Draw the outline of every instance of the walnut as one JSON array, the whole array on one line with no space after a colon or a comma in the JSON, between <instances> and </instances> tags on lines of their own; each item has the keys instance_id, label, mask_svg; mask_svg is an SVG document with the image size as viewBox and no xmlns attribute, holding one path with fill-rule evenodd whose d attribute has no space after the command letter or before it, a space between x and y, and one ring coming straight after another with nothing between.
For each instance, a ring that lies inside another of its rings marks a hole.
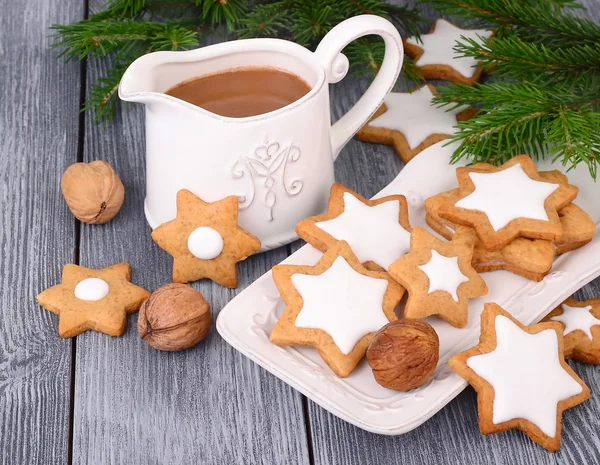
<instances>
[{"instance_id":1,"label":"walnut","mask_svg":"<svg viewBox=\"0 0 600 465\"><path fill-rule=\"evenodd\" d=\"M421 320L413 319L405 319L391 322L380 330L374 337L367 351L367 359L377 382L384 387L401 391L406 391L420 386L431 377L436 367L439 357L439 339L434 329L427 323Z\"/></svg>"},{"instance_id":2,"label":"walnut","mask_svg":"<svg viewBox=\"0 0 600 465\"><path fill-rule=\"evenodd\" d=\"M165 285L155 290L141 305L138 318L138 330L142 339L151 346L159 350L170 351L179 351L193 346L204 339L210 330L211 322L210 307L200 292L187 285L174 283Z\"/></svg>"},{"instance_id":3,"label":"walnut","mask_svg":"<svg viewBox=\"0 0 600 465\"><path fill-rule=\"evenodd\" d=\"M112 219L118 212L124 200L124 187L121 181L109 164L103 161L98 160L87 163L76 163L69 166L62 176L61 189L66 202L73 215L82 222L93 224L102 224Z\"/></svg>"}]
</instances>

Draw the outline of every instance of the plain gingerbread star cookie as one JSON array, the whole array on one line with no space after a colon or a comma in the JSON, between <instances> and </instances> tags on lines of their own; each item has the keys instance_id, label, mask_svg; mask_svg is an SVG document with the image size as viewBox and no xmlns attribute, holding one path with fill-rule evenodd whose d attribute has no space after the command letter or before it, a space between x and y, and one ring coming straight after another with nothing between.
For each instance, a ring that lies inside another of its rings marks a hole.
<instances>
[{"instance_id":1,"label":"plain gingerbread star cookie","mask_svg":"<svg viewBox=\"0 0 600 465\"><path fill-rule=\"evenodd\" d=\"M65 265L63 269L61 283L45 290L37 296L38 303L44 308L58 315L59 319L58 331L60 336L66 338L72 337L88 330L94 330L112 336L119 336L123 334L126 324L126 315L137 311L144 300L151 294L142 288L130 283L131 277L131 269L129 263L120 263L99 270L95 270L72 264Z\"/></svg>"},{"instance_id":2,"label":"plain gingerbread star cookie","mask_svg":"<svg viewBox=\"0 0 600 465\"><path fill-rule=\"evenodd\" d=\"M410 226L408 218L408 208L406 198L402 195L392 195L373 200L368 200L344 186L335 182L331 188L327 212L320 215L310 217L298 223L296 230L298 236L324 253L340 241L346 241L363 265L368 269L376 271L386 270L392 261L408 252L410 244Z\"/></svg>"},{"instance_id":3,"label":"plain gingerbread star cookie","mask_svg":"<svg viewBox=\"0 0 600 465\"><path fill-rule=\"evenodd\" d=\"M221 285L231 288L237 287L237 275L236 264L259 250L261 246L260 241L238 225L238 199L234 195L212 203L206 203L188 190L180 190L177 195L177 215L175 219L159 226L152 231L152 238L158 245L173 257L173 282L184 283L207 278Z\"/></svg>"},{"instance_id":4,"label":"plain gingerbread star cookie","mask_svg":"<svg viewBox=\"0 0 600 465\"><path fill-rule=\"evenodd\" d=\"M486 283L472 267L473 243L471 238L457 235L449 242L440 240L424 229L416 226L411 233L410 252L393 263L388 270L391 277L405 287L409 295L404 312L405 318L421 318L436 315L456 327L462 328L468 324L468 304L470 299L487 294L488 290Z\"/></svg>"},{"instance_id":5,"label":"plain gingerbread star cookie","mask_svg":"<svg viewBox=\"0 0 600 465\"><path fill-rule=\"evenodd\" d=\"M556 308L544 318L543 322L554 321L558 321L563 328L564 344L564 349L565 357L573 359L584 363L595 364L600 364L600 299L592 299L584 301L579 301L569 298Z\"/></svg>"},{"instance_id":6,"label":"plain gingerbread star cookie","mask_svg":"<svg viewBox=\"0 0 600 465\"><path fill-rule=\"evenodd\" d=\"M499 250L518 236L536 239L558 240L562 233L562 226L557 211L569 204L577 195L578 187L565 183L551 183L543 180L531 158L526 155L519 155L498 167L462 167L457 169L457 176L460 192L459 199L439 206L439 216L454 222L474 227L485 248L490 251Z\"/></svg>"},{"instance_id":7,"label":"plain gingerbread star cookie","mask_svg":"<svg viewBox=\"0 0 600 465\"><path fill-rule=\"evenodd\" d=\"M404 41L405 52L415 60L415 64L420 70L424 79L439 79L462 84L473 85L478 81L481 75L481 70L476 59L471 57L463 57L454 50L458 41L465 42L460 36L480 42L492 36L493 32L489 30L464 30L443 19L438 19L431 28L428 34L421 35L421 43L413 36Z\"/></svg>"},{"instance_id":8,"label":"plain gingerbread star cookie","mask_svg":"<svg viewBox=\"0 0 600 465\"><path fill-rule=\"evenodd\" d=\"M564 360L562 330L560 323L550 322L524 326L495 303L487 303L481 316L481 332L479 344L450 358L449 365L459 375L469 382L478 393L479 429L484 435L516 428L524 432L535 442L550 451L559 450L561 434L561 419L563 411L581 403L590 397L589 389Z\"/></svg>"},{"instance_id":9,"label":"plain gingerbread star cookie","mask_svg":"<svg viewBox=\"0 0 600 465\"><path fill-rule=\"evenodd\" d=\"M391 92L385 99L384 103L367 124L357 132L357 138L364 142L380 143L393 146L400 158L406 163L426 148L444 139L459 130L455 127L459 121L464 121L473 117L478 110L464 107L448 110L434 106L431 102L432 98L437 94L436 88L429 83L412 90L408 93L401 93Z\"/></svg>"},{"instance_id":10,"label":"plain gingerbread star cookie","mask_svg":"<svg viewBox=\"0 0 600 465\"><path fill-rule=\"evenodd\" d=\"M404 289L388 277L386 273L366 270L360 263L347 244L342 241L330 248L315 266L301 265L278 265L273 268L273 278L286 307L270 335L271 343L287 346L307 346L315 348L328 366L340 377L347 377L363 357L375 333L390 321L397 320L394 310L404 294Z\"/></svg>"}]
</instances>

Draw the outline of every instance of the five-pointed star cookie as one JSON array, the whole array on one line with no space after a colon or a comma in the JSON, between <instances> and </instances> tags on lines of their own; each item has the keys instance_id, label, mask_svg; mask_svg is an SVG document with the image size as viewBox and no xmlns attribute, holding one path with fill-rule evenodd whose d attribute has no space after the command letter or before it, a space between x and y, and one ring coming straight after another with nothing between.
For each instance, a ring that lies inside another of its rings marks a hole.
<instances>
[{"instance_id":1,"label":"five-pointed star cookie","mask_svg":"<svg viewBox=\"0 0 600 465\"><path fill-rule=\"evenodd\" d=\"M362 141L392 145L402 160L406 163L423 150L457 131L457 123L471 118L477 110L464 107L449 110L434 106L431 101L437 91L430 83L413 89L410 93L390 93L385 99L384 105L377 111L373 117L357 134L357 138Z\"/></svg>"},{"instance_id":2,"label":"five-pointed star cookie","mask_svg":"<svg viewBox=\"0 0 600 465\"><path fill-rule=\"evenodd\" d=\"M499 250L515 238L520 236L535 239L557 240L561 236L562 228L557 211L567 205L577 196L578 187L568 184L545 182L540 176L534 163L528 155L519 155L497 168L462 167L457 169L457 175L460 191L459 199L454 202L441 205L439 209L440 217L462 224L473 226L486 249L490 251Z\"/></svg>"},{"instance_id":3,"label":"five-pointed star cookie","mask_svg":"<svg viewBox=\"0 0 600 465\"><path fill-rule=\"evenodd\" d=\"M173 282L184 283L206 278L226 287L233 288L237 287L237 275L236 264L259 250L261 246L260 241L238 225L238 199L234 195L212 203L206 203L188 190L180 190L177 195L177 217L173 220L162 224L152 231L152 238L157 244L173 257Z\"/></svg>"},{"instance_id":4,"label":"five-pointed star cookie","mask_svg":"<svg viewBox=\"0 0 600 465\"><path fill-rule=\"evenodd\" d=\"M393 195L374 200L368 200L342 185L335 183L331 188L328 209L325 213L305 219L297 225L296 232L303 239L318 249L324 252L342 240L347 242L354 253L367 269L376 271L386 270L393 261L407 252L410 244L410 228L406 198L401 195Z\"/></svg>"},{"instance_id":5,"label":"five-pointed star cookie","mask_svg":"<svg viewBox=\"0 0 600 465\"><path fill-rule=\"evenodd\" d=\"M126 324L126 315L137 311L144 300L151 294L147 291L130 283L131 277L131 271L129 263L120 263L99 270L95 270L72 264L65 265L62 274L62 282L41 292L37 297L38 303L44 308L58 315L59 319L58 331L60 336L67 338L75 336L87 330L93 330L113 336L119 336L123 334Z\"/></svg>"},{"instance_id":6,"label":"five-pointed star cookie","mask_svg":"<svg viewBox=\"0 0 600 465\"><path fill-rule=\"evenodd\" d=\"M472 85L480 79L481 70L476 59L471 57L463 57L454 50L458 42L466 42L461 37L479 42L492 36L493 32L488 30L466 30L458 28L446 20L438 19L431 28L428 34L421 35L421 42L414 37L410 37L404 41L405 50L408 55L415 59L415 65L421 70L421 75L426 79L439 79L463 84Z\"/></svg>"},{"instance_id":7,"label":"five-pointed star cookie","mask_svg":"<svg viewBox=\"0 0 600 465\"><path fill-rule=\"evenodd\" d=\"M452 369L471 384L478 393L479 426L482 433L487 434L518 428L528 435L532 440L551 451L556 451L560 445L562 412L588 399L590 395L589 389L564 360L561 323L553 322L524 326L495 303L487 303L481 316L481 332L479 344L450 358L449 364Z\"/></svg>"},{"instance_id":8,"label":"five-pointed star cookie","mask_svg":"<svg viewBox=\"0 0 600 465\"><path fill-rule=\"evenodd\" d=\"M487 294L488 290L486 283L471 265L473 250L473 242L469 236L456 235L451 242L441 241L423 228L415 227L411 234L410 252L393 263L388 270L391 277L405 287L409 295L404 312L405 318L422 318L432 315L436 315L456 327L462 328L468 323L468 303L470 299Z\"/></svg>"},{"instance_id":9,"label":"five-pointed star cookie","mask_svg":"<svg viewBox=\"0 0 600 465\"><path fill-rule=\"evenodd\" d=\"M286 307L270 335L270 341L279 345L314 347L330 368L340 377L347 377L363 357L375 332L390 321L397 319L394 310L404 294L404 289L389 278L385 272L370 271L362 266L347 244L341 241L331 247L315 266L301 265L278 265L273 268L273 278Z\"/></svg>"},{"instance_id":10,"label":"five-pointed star cookie","mask_svg":"<svg viewBox=\"0 0 600 465\"><path fill-rule=\"evenodd\" d=\"M563 329L565 358L571 358L584 363L596 364L600 364L600 299L594 299L583 301L579 301L569 298L556 308L544 318L543 322L552 321L559 321Z\"/></svg>"}]
</instances>

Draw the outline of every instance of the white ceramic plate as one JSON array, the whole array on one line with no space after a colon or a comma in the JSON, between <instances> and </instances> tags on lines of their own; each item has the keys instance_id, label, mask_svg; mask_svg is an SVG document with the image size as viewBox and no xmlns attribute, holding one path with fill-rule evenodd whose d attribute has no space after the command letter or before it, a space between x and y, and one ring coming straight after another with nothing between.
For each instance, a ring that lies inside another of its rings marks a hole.
<instances>
[{"instance_id":1,"label":"white ceramic plate","mask_svg":"<svg viewBox=\"0 0 600 465\"><path fill-rule=\"evenodd\" d=\"M600 274L600 232L597 232L592 242L585 247L559 257L555 262L552 271L542 282L536 283L505 271L499 271L482 274L489 288L489 294L471 301L469 307L469 323L466 328L457 329L436 318L428 318L440 337L440 362L433 376L424 386L408 392L397 392L383 388L375 382L369 367L364 360L349 377L342 379L333 374L313 349L307 348L280 347L269 342L269 335L283 309L283 305L273 281L271 272L266 273L230 302L220 313L217 322L217 329L224 339L242 353L332 413L359 427L372 432L389 435L401 434L412 430L434 415L464 389L466 383L449 369L447 361L450 356L475 344L479 335L479 317L485 302L496 302L525 324L537 321L571 294ZM456 186L455 166L448 163L454 146L443 147L443 141L425 150L409 163L392 182L377 195L404 194L408 199L411 224L425 226L423 202L428 197ZM590 214L597 225L600 221L600 186L592 180L585 166L581 166L567 174L571 182L581 189L575 202ZM322 254L307 244L282 263L297 264L314 264ZM538 164L540 169L562 169L560 165L553 166L547 160Z\"/></svg>"}]
</instances>

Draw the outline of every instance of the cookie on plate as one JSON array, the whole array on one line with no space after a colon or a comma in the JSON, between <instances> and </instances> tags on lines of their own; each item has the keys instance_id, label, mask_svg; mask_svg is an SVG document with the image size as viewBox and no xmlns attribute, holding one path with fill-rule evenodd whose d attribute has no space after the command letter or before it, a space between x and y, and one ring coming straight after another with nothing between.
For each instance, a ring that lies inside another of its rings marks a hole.
<instances>
[{"instance_id":1,"label":"cookie on plate","mask_svg":"<svg viewBox=\"0 0 600 465\"><path fill-rule=\"evenodd\" d=\"M405 287L409 296L404 311L405 318L423 318L434 314L454 326L461 328L468 324L468 303L470 299L487 294L488 290L486 283L472 267L473 244L470 237L458 234L449 242L442 241L424 229L416 226L411 233L410 252L393 263L388 270L391 277Z\"/></svg>"},{"instance_id":2,"label":"cookie on plate","mask_svg":"<svg viewBox=\"0 0 600 465\"><path fill-rule=\"evenodd\" d=\"M223 286L231 288L237 287L237 275L236 264L258 251L262 245L258 239L238 225L238 200L236 196L230 196L214 203L206 203L188 190L180 190L177 195L177 217L173 220L162 224L152 231L152 239L163 249L173 257L173 282L184 283L207 278Z\"/></svg>"},{"instance_id":3,"label":"cookie on plate","mask_svg":"<svg viewBox=\"0 0 600 465\"><path fill-rule=\"evenodd\" d=\"M310 217L298 223L296 229L298 236L319 250L324 252L342 240L347 242L355 254L367 269L385 271L394 260L408 252L410 245L410 226L408 218L408 208L406 198L402 195L392 195L373 200L368 200L341 184L334 183L331 188L327 212L320 215Z\"/></svg>"},{"instance_id":4,"label":"cookie on plate","mask_svg":"<svg viewBox=\"0 0 600 465\"><path fill-rule=\"evenodd\" d=\"M273 278L286 307L270 335L271 342L285 346L309 346L315 348L328 366L340 377L348 376L364 356L375 333L389 322L397 319L394 310L404 294L404 289L384 272L370 271L363 267L346 242L340 241L328 249L316 265L278 265L273 268Z\"/></svg>"},{"instance_id":5,"label":"cookie on plate","mask_svg":"<svg viewBox=\"0 0 600 465\"><path fill-rule=\"evenodd\" d=\"M461 37L474 40L481 43L483 39L490 38L494 33L489 30L464 30L443 19L438 19L432 26L428 34L421 35L421 41L414 37L410 37L404 41L404 47L407 55L415 59L415 64L420 70L422 76L426 79L439 79L462 84L473 85L478 81L481 75L481 70L476 59L471 57L463 57L454 50L458 41L465 42Z\"/></svg>"},{"instance_id":6,"label":"cookie on plate","mask_svg":"<svg viewBox=\"0 0 600 465\"><path fill-rule=\"evenodd\" d=\"M562 428L561 421L563 411L579 404L590 397L590 390L564 360L562 329L559 322L550 322L524 326L495 303L487 303L481 316L481 330L479 344L450 358L449 365L459 375L469 382L477 392L480 431L484 434L500 432L510 429L520 429L535 442L551 452L559 449Z\"/></svg>"},{"instance_id":7,"label":"cookie on plate","mask_svg":"<svg viewBox=\"0 0 600 465\"><path fill-rule=\"evenodd\" d=\"M564 350L565 358L570 358L584 363L593 364L600 364L600 299L592 299L584 301L579 301L569 298L556 308L548 315L544 318L543 322L554 321L560 322L563 328L564 342Z\"/></svg>"},{"instance_id":8,"label":"cookie on plate","mask_svg":"<svg viewBox=\"0 0 600 465\"><path fill-rule=\"evenodd\" d=\"M92 269L72 264L65 265L63 269L61 283L45 290L37 296L38 303L44 308L59 316L58 332L61 337L70 338L88 330L93 330L112 336L119 336L123 334L126 326L126 315L136 312L144 300L151 294L147 291L131 283L131 269L129 263L120 263L98 270Z\"/></svg>"},{"instance_id":9,"label":"cookie on plate","mask_svg":"<svg viewBox=\"0 0 600 465\"><path fill-rule=\"evenodd\" d=\"M441 205L438 211L440 217L458 223L474 227L485 248L490 251L499 250L518 236L534 239L558 240L562 233L562 226L557 211L569 204L577 195L578 187L568 184L546 182L541 178L533 161L526 155L518 155L501 166L492 168L462 167L457 169L457 178L459 185L460 195L457 201Z\"/></svg>"},{"instance_id":10,"label":"cookie on plate","mask_svg":"<svg viewBox=\"0 0 600 465\"><path fill-rule=\"evenodd\" d=\"M426 84L406 93L392 92L385 98L385 102L366 125L357 132L357 139L364 142L379 143L393 146L400 158L406 163L423 150L428 147L444 139L457 131L456 126L458 122L472 118L478 110L471 108L461 107L449 110L437 107L431 103L432 98L438 93L432 84Z\"/></svg>"}]
</instances>

